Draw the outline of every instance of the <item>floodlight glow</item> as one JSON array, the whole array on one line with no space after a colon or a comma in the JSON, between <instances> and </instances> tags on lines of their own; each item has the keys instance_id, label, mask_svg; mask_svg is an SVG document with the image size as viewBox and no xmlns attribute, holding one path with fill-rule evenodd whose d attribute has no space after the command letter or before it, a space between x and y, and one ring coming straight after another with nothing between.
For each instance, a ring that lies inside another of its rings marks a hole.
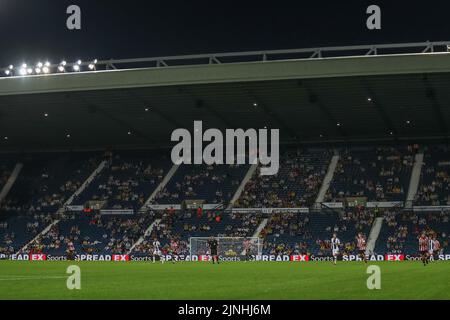
<instances>
[{"instance_id":1,"label":"floodlight glow","mask_svg":"<svg viewBox=\"0 0 450 320\"><path fill-rule=\"evenodd\" d=\"M60 65L59 67L58 65L58 71L60 72L64 72L65 70L64 66Z\"/></svg>"},{"instance_id":2,"label":"floodlight glow","mask_svg":"<svg viewBox=\"0 0 450 320\"><path fill-rule=\"evenodd\" d=\"M41 72L41 68L37 67L36 69L35 67L35 72L36 74L40 74Z\"/></svg>"},{"instance_id":3,"label":"floodlight glow","mask_svg":"<svg viewBox=\"0 0 450 320\"><path fill-rule=\"evenodd\" d=\"M80 66L78 65L74 65L73 68L74 71L80 71Z\"/></svg>"},{"instance_id":4,"label":"floodlight glow","mask_svg":"<svg viewBox=\"0 0 450 320\"><path fill-rule=\"evenodd\" d=\"M89 64L88 68L91 70L94 70L95 69L95 65L93 64Z\"/></svg>"},{"instance_id":5,"label":"floodlight glow","mask_svg":"<svg viewBox=\"0 0 450 320\"><path fill-rule=\"evenodd\" d=\"M9 65L9 69L12 70L14 69L14 66L13 65Z\"/></svg>"},{"instance_id":6,"label":"floodlight glow","mask_svg":"<svg viewBox=\"0 0 450 320\"><path fill-rule=\"evenodd\" d=\"M43 65L42 62L38 62L40 63L37 63L37 67L40 68L42 68Z\"/></svg>"},{"instance_id":7,"label":"floodlight glow","mask_svg":"<svg viewBox=\"0 0 450 320\"><path fill-rule=\"evenodd\" d=\"M98 63L98 60L96 59L94 59L93 63L96 64Z\"/></svg>"},{"instance_id":8,"label":"floodlight glow","mask_svg":"<svg viewBox=\"0 0 450 320\"><path fill-rule=\"evenodd\" d=\"M67 63L64 59L61 63L62 66L66 66Z\"/></svg>"},{"instance_id":9,"label":"floodlight glow","mask_svg":"<svg viewBox=\"0 0 450 320\"><path fill-rule=\"evenodd\" d=\"M51 72L50 71L49 67L45 66L42 68L43 73L47 74L47 73Z\"/></svg>"},{"instance_id":10,"label":"floodlight glow","mask_svg":"<svg viewBox=\"0 0 450 320\"><path fill-rule=\"evenodd\" d=\"M25 69L27 68L27 64L25 63L23 63L21 67Z\"/></svg>"},{"instance_id":11,"label":"floodlight glow","mask_svg":"<svg viewBox=\"0 0 450 320\"><path fill-rule=\"evenodd\" d=\"M51 65L52 64L48 61L46 61L44 65L46 67L50 67Z\"/></svg>"},{"instance_id":12,"label":"floodlight glow","mask_svg":"<svg viewBox=\"0 0 450 320\"><path fill-rule=\"evenodd\" d=\"M77 62L78 65L81 65L82 63L81 59L80 61L79 59Z\"/></svg>"},{"instance_id":13,"label":"floodlight glow","mask_svg":"<svg viewBox=\"0 0 450 320\"><path fill-rule=\"evenodd\" d=\"M31 68L27 68L26 72L29 74L32 74L33 73L33 69Z\"/></svg>"},{"instance_id":14,"label":"floodlight glow","mask_svg":"<svg viewBox=\"0 0 450 320\"><path fill-rule=\"evenodd\" d=\"M21 68L19 71L19 74L23 76L27 74L27 70L25 68Z\"/></svg>"},{"instance_id":15,"label":"floodlight glow","mask_svg":"<svg viewBox=\"0 0 450 320\"><path fill-rule=\"evenodd\" d=\"M10 75L10 70L5 70L5 74L8 75Z\"/></svg>"}]
</instances>

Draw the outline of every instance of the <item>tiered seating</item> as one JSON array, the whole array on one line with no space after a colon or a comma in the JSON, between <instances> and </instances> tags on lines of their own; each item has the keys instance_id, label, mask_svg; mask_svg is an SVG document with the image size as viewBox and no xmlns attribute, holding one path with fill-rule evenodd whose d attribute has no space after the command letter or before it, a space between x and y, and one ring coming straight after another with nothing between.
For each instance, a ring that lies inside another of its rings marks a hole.
<instances>
[{"instance_id":1,"label":"tiered seating","mask_svg":"<svg viewBox=\"0 0 450 320\"><path fill-rule=\"evenodd\" d=\"M25 245L46 227L52 221L52 217L47 214L36 214L32 215L25 215L13 216L6 220L0 222L0 253L8 254L12 254L14 253Z\"/></svg>"},{"instance_id":2,"label":"tiered seating","mask_svg":"<svg viewBox=\"0 0 450 320\"><path fill-rule=\"evenodd\" d=\"M161 182L171 165L171 161L167 157L161 156L157 156L153 153L143 151L135 152L131 151L110 155L107 166L96 178L83 193L82 193L75 199L74 204L79 205L83 205L88 201L105 201L104 209L132 209L136 211L140 209L147 199Z\"/></svg>"},{"instance_id":3,"label":"tiered seating","mask_svg":"<svg viewBox=\"0 0 450 320\"><path fill-rule=\"evenodd\" d=\"M418 237L423 230L429 234L436 233L437 237L445 251L448 250L448 244L450 237L450 212L418 213L412 213L408 212L398 213L392 211L385 214L385 218L375 249L376 253L393 253L418 254Z\"/></svg>"},{"instance_id":4,"label":"tiered seating","mask_svg":"<svg viewBox=\"0 0 450 320\"><path fill-rule=\"evenodd\" d=\"M178 170L164 190L158 195L155 201L160 204L175 204L180 203L185 200L204 200L205 203L214 204L226 203L230 201L249 168L249 165L182 165Z\"/></svg>"},{"instance_id":5,"label":"tiered seating","mask_svg":"<svg viewBox=\"0 0 450 320\"><path fill-rule=\"evenodd\" d=\"M35 251L56 255L65 255L69 242L73 243L78 254L123 254L129 251L133 245L146 230L153 220L153 215L149 214L141 215L141 214L129 216L103 216L99 214L67 214L45 235L33 245Z\"/></svg>"},{"instance_id":6,"label":"tiered seating","mask_svg":"<svg viewBox=\"0 0 450 320\"><path fill-rule=\"evenodd\" d=\"M209 211L203 214L199 217L191 212L188 212L175 222L173 226L173 231L183 239L189 239L189 237L207 237L211 236L234 237L246 237L251 236L261 222L261 214L233 213L229 213Z\"/></svg>"},{"instance_id":7,"label":"tiered seating","mask_svg":"<svg viewBox=\"0 0 450 320\"><path fill-rule=\"evenodd\" d=\"M236 206L241 207L257 208L266 207L278 208L309 207L314 203L325 175L331 158L331 154L324 150L311 150L309 151L294 150L284 153L280 160L280 168L277 175L269 176L260 176L257 170L252 178L247 184Z\"/></svg>"},{"instance_id":8,"label":"tiered seating","mask_svg":"<svg viewBox=\"0 0 450 320\"><path fill-rule=\"evenodd\" d=\"M410 146L403 148L384 147L372 148L355 148L342 153L331 184L326 196L326 201L339 201L346 197L367 197L368 201L401 201L405 200L409 184L412 168L414 161L414 154L417 150L417 146Z\"/></svg>"},{"instance_id":9,"label":"tiered seating","mask_svg":"<svg viewBox=\"0 0 450 320\"><path fill-rule=\"evenodd\" d=\"M20 213L34 212L45 213L54 213L81 185L87 178L97 165L97 161L93 155L80 153L81 154L66 154L34 156L24 163L24 167L6 200L1 207L5 211Z\"/></svg>"},{"instance_id":10,"label":"tiered seating","mask_svg":"<svg viewBox=\"0 0 450 320\"><path fill-rule=\"evenodd\" d=\"M373 212L364 211L350 211L341 215L337 213L298 214L294 213L286 214L273 214L261 235L265 237L264 242L264 253L271 254L296 254L331 255L330 242L333 232L336 232L342 243L346 252L351 253L355 253L355 237L359 231L368 236L373 220Z\"/></svg>"},{"instance_id":11,"label":"tiered seating","mask_svg":"<svg viewBox=\"0 0 450 320\"><path fill-rule=\"evenodd\" d=\"M442 146L434 146L425 151L424 156L424 165L422 168L419 188L415 200L415 204L427 206L434 205L438 206L441 205L450 205L450 147Z\"/></svg>"},{"instance_id":12,"label":"tiered seating","mask_svg":"<svg viewBox=\"0 0 450 320\"><path fill-rule=\"evenodd\" d=\"M90 160L92 154L78 153L80 154L59 154L33 155L33 157L24 156L21 160L24 164L22 171L7 197L0 205L0 215L2 219L0 223L4 223L6 227L2 229L0 236L0 248L6 248L10 251L18 250L46 227L52 219L51 215L55 213L85 180L96 165L95 157Z\"/></svg>"}]
</instances>

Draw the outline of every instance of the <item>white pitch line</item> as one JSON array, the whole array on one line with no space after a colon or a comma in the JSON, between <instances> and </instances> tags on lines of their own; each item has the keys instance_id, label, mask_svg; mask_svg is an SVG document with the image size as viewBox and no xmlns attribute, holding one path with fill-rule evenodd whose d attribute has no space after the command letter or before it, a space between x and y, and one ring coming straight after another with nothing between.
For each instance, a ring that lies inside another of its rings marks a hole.
<instances>
[{"instance_id":1,"label":"white pitch line","mask_svg":"<svg viewBox=\"0 0 450 320\"><path fill-rule=\"evenodd\" d=\"M0 278L0 281L12 281L31 280L39 280L58 279L64 279L68 277L66 276L40 276L36 277L30 276L13 276L15 277L5 278Z\"/></svg>"}]
</instances>

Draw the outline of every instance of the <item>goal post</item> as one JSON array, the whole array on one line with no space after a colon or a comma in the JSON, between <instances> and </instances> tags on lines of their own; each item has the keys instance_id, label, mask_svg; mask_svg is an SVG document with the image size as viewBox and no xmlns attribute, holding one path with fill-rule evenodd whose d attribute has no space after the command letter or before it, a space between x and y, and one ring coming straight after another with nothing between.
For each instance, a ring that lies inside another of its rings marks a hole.
<instances>
[{"instance_id":1,"label":"goal post","mask_svg":"<svg viewBox=\"0 0 450 320\"><path fill-rule=\"evenodd\" d=\"M214 237L218 242L218 255L232 257L232 256L255 255L261 255L263 247L262 240L257 237ZM210 237L190 237L190 256L210 255L209 249L208 242L210 239ZM245 250L244 243L248 239L248 250Z\"/></svg>"}]
</instances>

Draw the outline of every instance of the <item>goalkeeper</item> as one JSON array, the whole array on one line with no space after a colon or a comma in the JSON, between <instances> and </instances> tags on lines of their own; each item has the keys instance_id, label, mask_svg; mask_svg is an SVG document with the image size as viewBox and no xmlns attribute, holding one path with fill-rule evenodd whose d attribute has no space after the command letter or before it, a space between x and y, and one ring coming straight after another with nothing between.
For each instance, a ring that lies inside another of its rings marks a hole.
<instances>
[{"instance_id":1,"label":"goalkeeper","mask_svg":"<svg viewBox=\"0 0 450 320\"><path fill-rule=\"evenodd\" d=\"M209 241L208 239L208 245L210 250L210 254L212 257L212 259L213 265L216 261L218 265L219 264L218 253L217 251L218 247L218 242L214 237L210 237Z\"/></svg>"}]
</instances>

